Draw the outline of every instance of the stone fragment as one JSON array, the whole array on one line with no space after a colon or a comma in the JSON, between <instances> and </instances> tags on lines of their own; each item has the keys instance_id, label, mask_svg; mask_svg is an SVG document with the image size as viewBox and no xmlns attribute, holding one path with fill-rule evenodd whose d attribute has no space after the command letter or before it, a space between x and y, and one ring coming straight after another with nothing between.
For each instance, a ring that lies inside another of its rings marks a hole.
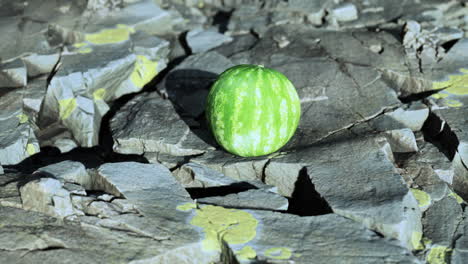
<instances>
[{"instance_id":1,"label":"stone fragment","mask_svg":"<svg viewBox=\"0 0 468 264\"><path fill-rule=\"evenodd\" d=\"M462 220L463 212L462 208L455 198L450 196L447 196L439 201L433 203L432 206L427 209L422 220L424 237L430 240L431 244L440 246L451 247L456 232L459 225Z\"/></svg>"},{"instance_id":2,"label":"stone fragment","mask_svg":"<svg viewBox=\"0 0 468 264\"><path fill-rule=\"evenodd\" d=\"M21 59L17 59L7 63L0 64L0 88L4 89L7 88L22 87L26 86L27 82L27 72L26 67Z\"/></svg>"},{"instance_id":3,"label":"stone fragment","mask_svg":"<svg viewBox=\"0 0 468 264\"><path fill-rule=\"evenodd\" d=\"M35 126L23 104L23 94L17 90L12 90L2 95L0 99L0 151L0 164L5 165L11 165L16 164L33 155L39 151L39 144L34 131Z\"/></svg>"},{"instance_id":4,"label":"stone fragment","mask_svg":"<svg viewBox=\"0 0 468 264\"><path fill-rule=\"evenodd\" d=\"M40 173L44 175L49 177L53 177L60 180L64 183L74 183L82 186L85 188L90 189L93 183L91 177L87 172L85 167L82 163L73 161L66 160L64 161L39 168L35 173Z\"/></svg>"},{"instance_id":5,"label":"stone fragment","mask_svg":"<svg viewBox=\"0 0 468 264\"><path fill-rule=\"evenodd\" d=\"M200 156L193 158L189 161L203 165L209 168L217 171L230 178L238 180L258 180L262 178L263 172L265 166L268 161L268 157L264 157L244 158L237 156L233 155L222 150L217 151L210 151Z\"/></svg>"},{"instance_id":6,"label":"stone fragment","mask_svg":"<svg viewBox=\"0 0 468 264\"><path fill-rule=\"evenodd\" d=\"M170 102L161 98L157 93L147 93L135 97L122 107L111 120L110 123L114 141L114 151L126 154L143 154L147 152L154 152L162 154L167 154L175 156L186 156L200 154L206 152L210 147L205 142L196 136L179 116Z\"/></svg>"},{"instance_id":7,"label":"stone fragment","mask_svg":"<svg viewBox=\"0 0 468 264\"><path fill-rule=\"evenodd\" d=\"M52 216L61 218L72 215L83 214L74 208L71 200L70 193L63 188L63 184L58 180L51 178L40 178L28 182L24 185L20 187L21 198L24 210L30 210L44 213Z\"/></svg>"},{"instance_id":8,"label":"stone fragment","mask_svg":"<svg viewBox=\"0 0 468 264\"><path fill-rule=\"evenodd\" d=\"M33 54L26 56L22 58L27 70L27 77L35 77L39 75L51 73L55 65L58 63L60 56L58 53L52 53L48 54Z\"/></svg>"},{"instance_id":9,"label":"stone fragment","mask_svg":"<svg viewBox=\"0 0 468 264\"><path fill-rule=\"evenodd\" d=\"M192 30L187 33L186 38L187 43L193 53L198 53L205 52L212 49L224 44L232 41L232 38L223 34L219 33L214 29L205 30L201 28L197 28Z\"/></svg>"},{"instance_id":10,"label":"stone fragment","mask_svg":"<svg viewBox=\"0 0 468 264\"><path fill-rule=\"evenodd\" d=\"M251 189L249 190L223 196L216 196L208 197L197 199L197 202L203 204L210 204L230 208L255 209L264 210L283 211L287 211L289 205L288 200L284 197L274 193L262 190L256 189Z\"/></svg>"},{"instance_id":11,"label":"stone fragment","mask_svg":"<svg viewBox=\"0 0 468 264\"><path fill-rule=\"evenodd\" d=\"M421 213L416 200L405 184L401 175L396 172L390 147L387 141L380 137L360 138L337 143L331 143L308 148L277 158L273 158L265 169L265 183L277 186L280 194L290 197L297 196L299 178L308 177L317 192L329 205L334 212L363 223L369 228L375 230L387 236L398 239L402 244L411 249L415 246L412 241L414 233L421 233ZM314 192L311 189L308 193ZM382 201L386 201L383 205Z\"/></svg>"},{"instance_id":12,"label":"stone fragment","mask_svg":"<svg viewBox=\"0 0 468 264\"><path fill-rule=\"evenodd\" d=\"M201 165L196 163L191 162L181 166L179 170L174 173L175 178L186 188L200 187L205 188L207 187L224 186L233 184L237 181L217 171Z\"/></svg>"},{"instance_id":13,"label":"stone fragment","mask_svg":"<svg viewBox=\"0 0 468 264\"><path fill-rule=\"evenodd\" d=\"M331 10L331 16L339 22L347 22L351 21L359 19L358 18L358 13L357 9L355 5L351 3L347 3L342 5L338 6Z\"/></svg>"},{"instance_id":14,"label":"stone fragment","mask_svg":"<svg viewBox=\"0 0 468 264\"><path fill-rule=\"evenodd\" d=\"M468 257L468 220L467 215L468 217L468 212L464 211L463 215L463 219L460 224L457 230L457 234L458 236L454 241L454 246L453 251L451 255L451 263L458 264L462 264L467 261L466 260Z\"/></svg>"},{"instance_id":15,"label":"stone fragment","mask_svg":"<svg viewBox=\"0 0 468 264\"><path fill-rule=\"evenodd\" d=\"M190 56L168 73L158 88L161 93L167 95L174 103L182 108L184 112L193 117L197 117L203 113L207 96L211 85L222 72L235 65L229 59L214 51L197 54Z\"/></svg>"},{"instance_id":16,"label":"stone fragment","mask_svg":"<svg viewBox=\"0 0 468 264\"><path fill-rule=\"evenodd\" d=\"M396 130L392 130L386 131L383 134L386 136L387 140L391 146L393 152L405 153L412 152L416 152L419 150L418 149L415 137L413 132L409 129L400 129Z\"/></svg>"}]
</instances>

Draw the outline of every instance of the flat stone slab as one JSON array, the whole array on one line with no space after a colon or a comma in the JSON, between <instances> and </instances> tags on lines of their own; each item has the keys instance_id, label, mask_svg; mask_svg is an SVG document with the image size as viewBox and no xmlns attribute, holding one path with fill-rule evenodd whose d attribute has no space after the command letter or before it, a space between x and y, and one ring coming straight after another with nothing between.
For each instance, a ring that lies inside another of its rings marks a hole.
<instances>
[{"instance_id":1,"label":"flat stone slab","mask_svg":"<svg viewBox=\"0 0 468 264\"><path fill-rule=\"evenodd\" d=\"M130 154L142 154L146 152L154 152L176 156L189 156L203 153L213 147L211 147L193 133L185 122L179 117L170 101L162 99L157 93L146 93L135 97L122 107L110 121L111 129L114 141L114 150L119 153Z\"/></svg>"},{"instance_id":2,"label":"flat stone slab","mask_svg":"<svg viewBox=\"0 0 468 264\"><path fill-rule=\"evenodd\" d=\"M321 145L300 150L271 160L265 170L265 183L279 187L279 193L288 197L293 197L299 195L299 183L309 178L313 187L304 191L311 195L315 191L327 202L333 212L363 223L369 228L380 232L387 236L395 238L408 248L413 248L413 236L421 236L421 214L416 200L406 185L401 175L397 173L393 163L393 156L389 145L384 137L369 137ZM309 204L312 208L315 204Z\"/></svg>"}]
</instances>

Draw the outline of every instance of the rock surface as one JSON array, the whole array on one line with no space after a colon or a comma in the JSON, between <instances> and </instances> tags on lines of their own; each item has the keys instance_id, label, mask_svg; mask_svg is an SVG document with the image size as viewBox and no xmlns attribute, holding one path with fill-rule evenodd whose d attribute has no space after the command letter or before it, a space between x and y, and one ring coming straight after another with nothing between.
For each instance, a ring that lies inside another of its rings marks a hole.
<instances>
[{"instance_id":1,"label":"rock surface","mask_svg":"<svg viewBox=\"0 0 468 264\"><path fill-rule=\"evenodd\" d=\"M0 34L5 37L0 39L0 263L312 263L468 263L467 245L468 155L467 121L468 103L468 1L406 0L402 1L274 0L174 0L0 1ZM229 154L218 145L208 129L204 115L205 100L212 84L223 70L238 64L260 64L280 71L292 81L301 99L302 116L297 133L283 149L266 157L244 158Z\"/></svg>"}]
</instances>

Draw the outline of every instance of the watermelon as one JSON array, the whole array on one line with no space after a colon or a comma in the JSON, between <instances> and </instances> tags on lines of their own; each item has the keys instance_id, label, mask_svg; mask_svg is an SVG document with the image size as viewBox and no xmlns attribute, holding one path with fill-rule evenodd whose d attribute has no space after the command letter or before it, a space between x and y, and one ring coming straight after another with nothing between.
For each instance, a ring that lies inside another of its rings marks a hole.
<instances>
[{"instance_id":1,"label":"watermelon","mask_svg":"<svg viewBox=\"0 0 468 264\"><path fill-rule=\"evenodd\" d=\"M258 65L238 65L225 70L213 84L208 95L205 110L207 122L217 142L228 152L244 157L250 157L266 155L275 152L285 145L293 135L299 123L301 110L299 97L292 83L281 73L275 70Z\"/></svg>"}]
</instances>

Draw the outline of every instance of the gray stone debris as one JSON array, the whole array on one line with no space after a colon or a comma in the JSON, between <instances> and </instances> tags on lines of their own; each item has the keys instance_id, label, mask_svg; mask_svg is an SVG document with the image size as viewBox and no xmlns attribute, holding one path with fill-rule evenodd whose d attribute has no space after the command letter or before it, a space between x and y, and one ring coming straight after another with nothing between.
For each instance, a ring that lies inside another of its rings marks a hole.
<instances>
[{"instance_id":1,"label":"gray stone debris","mask_svg":"<svg viewBox=\"0 0 468 264\"><path fill-rule=\"evenodd\" d=\"M142 154L148 152L154 152L176 156L186 156L200 154L212 148L195 135L176 112L172 104L167 100L162 99L157 93L145 93L137 96L124 105L115 116L111 119L111 126L114 142L114 151L126 154Z\"/></svg>"},{"instance_id":2,"label":"gray stone debris","mask_svg":"<svg viewBox=\"0 0 468 264\"><path fill-rule=\"evenodd\" d=\"M197 28L192 30L187 33L186 38L187 43L193 53L205 52L221 45L232 41L232 38L223 34L217 32L216 29L211 29L205 30L201 28Z\"/></svg>"},{"instance_id":3,"label":"gray stone debris","mask_svg":"<svg viewBox=\"0 0 468 264\"><path fill-rule=\"evenodd\" d=\"M64 161L57 163L40 168L34 173L44 174L44 176L52 177L60 180L65 183L72 183L80 185L87 189L91 189L93 184L91 177L86 170L85 166L82 163L73 161Z\"/></svg>"},{"instance_id":4,"label":"gray stone debris","mask_svg":"<svg viewBox=\"0 0 468 264\"><path fill-rule=\"evenodd\" d=\"M313 147L272 159L265 169L265 183L279 187L279 193L288 197L295 197L300 177L308 177L314 186L316 191L330 206L333 212L363 223L369 228L376 230L387 236L398 239L404 245L410 249L414 248L413 237L421 234L420 211L416 200L405 184L402 177L397 173L392 161L393 157L388 142L382 137L350 140L340 143L332 143L321 146ZM384 205L381 201L386 201Z\"/></svg>"},{"instance_id":5,"label":"gray stone debris","mask_svg":"<svg viewBox=\"0 0 468 264\"><path fill-rule=\"evenodd\" d=\"M0 64L0 88L4 89L7 88L21 87L26 86L27 80L27 74L26 67L22 60L17 59L7 63Z\"/></svg>"},{"instance_id":6,"label":"gray stone debris","mask_svg":"<svg viewBox=\"0 0 468 264\"><path fill-rule=\"evenodd\" d=\"M451 263L457 264L461 264L465 262L468 257L467 251L468 249L468 212L464 211L463 217L463 221L461 223L458 227L457 231L457 235L461 235L454 241L454 248L452 253L451 251ZM445 253L449 251L449 249L447 248L441 248L440 252L441 251Z\"/></svg>"}]
</instances>

